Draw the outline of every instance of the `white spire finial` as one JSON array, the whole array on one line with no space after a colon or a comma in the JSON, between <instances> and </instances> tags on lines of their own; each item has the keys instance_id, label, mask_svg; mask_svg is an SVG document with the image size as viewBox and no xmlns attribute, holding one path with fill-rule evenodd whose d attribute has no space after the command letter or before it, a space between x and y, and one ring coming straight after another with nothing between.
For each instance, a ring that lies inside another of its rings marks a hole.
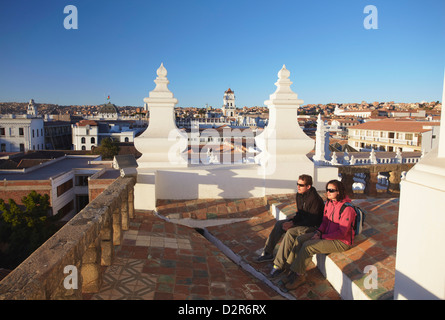
<instances>
[{"instance_id":1,"label":"white spire finial","mask_svg":"<svg viewBox=\"0 0 445 320\"><path fill-rule=\"evenodd\" d=\"M290 73L288 69L287 71L285 64L284 63L282 69L278 72L278 76L279 80L285 80L289 78L290 77Z\"/></svg>"},{"instance_id":2,"label":"white spire finial","mask_svg":"<svg viewBox=\"0 0 445 320\"><path fill-rule=\"evenodd\" d=\"M163 65L163 64L162 62L160 66L157 70L157 72L158 78L162 78L162 79L166 78L167 74L167 70L166 69Z\"/></svg>"},{"instance_id":3,"label":"white spire finial","mask_svg":"<svg viewBox=\"0 0 445 320\"><path fill-rule=\"evenodd\" d=\"M289 78L290 76L290 71L286 69L285 64L278 73L278 79L276 83L276 90L265 103L267 106L272 105L284 104L289 105L302 105L304 101L299 99L297 94L293 92L291 88L292 82Z\"/></svg>"},{"instance_id":4,"label":"white spire finial","mask_svg":"<svg viewBox=\"0 0 445 320\"><path fill-rule=\"evenodd\" d=\"M160 66L157 70L157 76L155 80L154 81L156 85L156 87L150 92L149 97L173 98L173 95L168 88L169 81L166 76L167 76L167 71L162 62ZM147 101L143 100L146 102L149 102Z\"/></svg>"}]
</instances>

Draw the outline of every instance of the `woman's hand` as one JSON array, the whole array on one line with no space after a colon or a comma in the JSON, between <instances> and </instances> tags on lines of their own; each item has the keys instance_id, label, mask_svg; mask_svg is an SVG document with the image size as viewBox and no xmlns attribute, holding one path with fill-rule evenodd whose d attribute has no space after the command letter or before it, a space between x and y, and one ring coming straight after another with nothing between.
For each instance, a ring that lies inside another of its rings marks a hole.
<instances>
[{"instance_id":1,"label":"woman's hand","mask_svg":"<svg viewBox=\"0 0 445 320\"><path fill-rule=\"evenodd\" d=\"M320 239L321 239L321 232L317 230L316 232L315 230L313 237L312 236L311 240Z\"/></svg>"}]
</instances>

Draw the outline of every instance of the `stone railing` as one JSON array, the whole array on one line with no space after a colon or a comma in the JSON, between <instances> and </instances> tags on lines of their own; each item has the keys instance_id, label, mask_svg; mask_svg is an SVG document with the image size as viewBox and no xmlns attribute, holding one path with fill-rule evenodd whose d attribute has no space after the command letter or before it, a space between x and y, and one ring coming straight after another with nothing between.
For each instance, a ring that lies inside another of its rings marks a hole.
<instances>
[{"instance_id":1,"label":"stone railing","mask_svg":"<svg viewBox=\"0 0 445 320\"><path fill-rule=\"evenodd\" d=\"M114 246L122 244L122 230L128 230L130 218L134 217L134 190L135 178L129 177L119 177L106 189L22 263L0 282L0 300L25 300L82 299L82 293L97 292L102 284L102 267L111 265L114 255Z\"/></svg>"},{"instance_id":2,"label":"stone railing","mask_svg":"<svg viewBox=\"0 0 445 320\"><path fill-rule=\"evenodd\" d=\"M357 165L353 166L339 166L338 171L342 178L341 179L345 186L347 194L351 195L355 197L360 197L361 194L374 197L379 196L391 195L398 196L400 192L400 185L402 173L410 170L416 163L391 163L389 164ZM364 190L354 190L353 186L355 182L353 177L357 174L362 174L364 177L364 182L365 186ZM379 182L379 175L385 172L388 176L388 185L378 188Z\"/></svg>"}]
</instances>

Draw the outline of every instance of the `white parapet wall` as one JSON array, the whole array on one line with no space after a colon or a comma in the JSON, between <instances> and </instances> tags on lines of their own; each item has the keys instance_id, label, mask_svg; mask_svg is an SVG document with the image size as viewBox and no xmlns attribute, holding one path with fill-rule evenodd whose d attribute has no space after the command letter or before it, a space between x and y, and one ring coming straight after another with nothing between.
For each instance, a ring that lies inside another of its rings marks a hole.
<instances>
[{"instance_id":1,"label":"white parapet wall","mask_svg":"<svg viewBox=\"0 0 445 320\"><path fill-rule=\"evenodd\" d=\"M445 251L443 247L445 240L445 211L444 207L445 191L445 115L442 111L439 144L408 172L405 179L401 183L397 244L396 267L394 294L394 299L429 299L445 299ZM445 99L445 71L444 74L442 101L443 106Z\"/></svg>"},{"instance_id":2,"label":"white parapet wall","mask_svg":"<svg viewBox=\"0 0 445 320\"><path fill-rule=\"evenodd\" d=\"M372 300L362 291L342 270L328 255L322 254L318 254L313 256L312 260L317 267L323 275L329 282L332 286L340 295L343 300Z\"/></svg>"},{"instance_id":3,"label":"white parapet wall","mask_svg":"<svg viewBox=\"0 0 445 320\"><path fill-rule=\"evenodd\" d=\"M337 167L329 166L315 166L314 171L313 182L314 180L314 187L319 191L324 190L328 181L332 180L339 179L338 169Z\"/></svg>"},{"instance_id":4,"label":"white parapet wall","mask_svg":"<svg viewBox=\"0 0 445 320\"><path fill-rule=\"evenodd\" d=\"M216 199L220 198L233 199L252 198L275 194L284 194L296 192L296 183L299 175L304 174L314 175L312 166L292 166L285 170L277 170L275 175L265 175L264 168L255 164L244 164L242 165L199 165L186 168L176 168L156 169L138 168L137 182L135 186L135 209L144 210L153 210L158 199L180 200L197 199ZM339 174L334 170L332 174L332 180Z\"/></svg>"},{"instance_id":5,"label":"white parapet wall","mask_svg":"<svg viewBox=\"0 0 445 320\"><path fill-rule=\"evenodd\" d=\"M186 168L171 168L151 170L149 169L138 169L138 175L137 182L135 186L135 208L143 210L154 210L157 199L179 200L202 199L236 199L256 197L261 197L265 195L265 191L264 180L260 173L258 165L211 165L207 166L193 166ZM288 189L284 189L288 192L293 192L296 190Z\"/></svg>"},{"instance_id":6,"label":"white parapet wall","mask_svg":"<svg viewBox=\"0 0 445 320\"><path fill-rule=\"evenodd\" d=\"M444 208L445 190L445 158L437 157L437 148L428 154L408 172L405 179L401 183L401 189L398 228L395 283L394 292L395 299L445 299L445 251L443 247L445 240L445 212Z\"/></svg>"}]
</instances>

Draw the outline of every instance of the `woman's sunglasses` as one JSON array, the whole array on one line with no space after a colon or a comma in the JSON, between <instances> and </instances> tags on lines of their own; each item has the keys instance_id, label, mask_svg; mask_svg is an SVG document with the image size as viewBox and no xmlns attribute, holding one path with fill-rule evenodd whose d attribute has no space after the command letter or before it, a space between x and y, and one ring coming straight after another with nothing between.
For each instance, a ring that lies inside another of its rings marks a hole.
<instances>
[{"instance_id":1,"label":"woman's sunglasses","mask_svg":"<svg viewBox=\"0 0 445 320\"><path fill-rule=\"evenodd\" d=\"M338 190L334 189L326 189L326 192L333 193L338 192Z\"/></svg>"}]
</instances>

